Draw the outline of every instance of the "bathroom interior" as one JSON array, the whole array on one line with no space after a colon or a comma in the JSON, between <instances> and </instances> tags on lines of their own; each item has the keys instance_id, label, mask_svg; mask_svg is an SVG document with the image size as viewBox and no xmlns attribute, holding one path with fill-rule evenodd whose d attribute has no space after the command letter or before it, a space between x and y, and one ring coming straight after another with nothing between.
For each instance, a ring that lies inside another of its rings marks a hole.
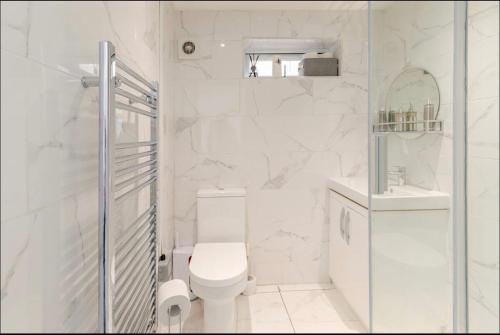
<instances>
[{"instance_id":1,"label":"bathroom interior","mask_svg":"<svg viewBox=\"0 0 500 335\"><path fill-rule=\"evenodd\" d=\"M499 333L499 1L69 1L1 1L1 332L250 333L385 333Z\"/></svg>"}]
</instances>

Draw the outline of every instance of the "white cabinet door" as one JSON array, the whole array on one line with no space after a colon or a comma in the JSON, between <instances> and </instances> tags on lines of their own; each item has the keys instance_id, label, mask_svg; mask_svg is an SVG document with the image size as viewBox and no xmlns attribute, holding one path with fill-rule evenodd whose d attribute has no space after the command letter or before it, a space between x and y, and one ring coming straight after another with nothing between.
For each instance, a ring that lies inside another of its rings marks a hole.
<instances>
[{"instance_id":1,"label":"white cabinet door","mask_svg":"<svg viewBox=\"0 0 500 335\"><path fill-rule=\"evenodd\" d=\"M345 209L341 202L339 201L338 196L335 192L330 191L329 216L330 229L329 240L329 273L333 282L338 289L341 289L347 277L347 274L345 270L347 263L346 257L347 247L342 231L343 218L345 215Z\"/></svg>"},{"instance_id":2,"label":"white cabinet door","mask_svg":"<svg viewBox=\"0 0 500 335\"><path fill-rule=\"evenodd\" d=\"M360 207L354 203L349 203L345 221L346 229L346 239L349 251L348 254L349 263L347 266L350 278L345 287L345 295L351 306L364 324L368 326L369 320L369 252L368 247L369 243L368 238L368 217L366 209Z\"/></svg>"},{"instance_id":3,"label":"white cabinet door","mask_svg":"<svg viewBox=\"0 0 500 335\"><path fill-rule=\"evenodd\" d=\"M330 276L336 287L339 289L365 326L369 325L369 275L368 224L368 213L367 209L331 190L330 196ZM342 226L344 231L343 237L341 231Z\"/></svg>"}]
</instances>

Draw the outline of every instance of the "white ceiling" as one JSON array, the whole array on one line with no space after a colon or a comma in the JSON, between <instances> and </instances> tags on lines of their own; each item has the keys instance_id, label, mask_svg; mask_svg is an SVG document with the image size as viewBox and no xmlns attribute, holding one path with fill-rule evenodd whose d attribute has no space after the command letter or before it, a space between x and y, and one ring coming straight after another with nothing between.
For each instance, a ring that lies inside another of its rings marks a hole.
<instances>
[{"instance_id":1,"label":"white ceiling","mask_svg":"<svg viewBox=\"0 0 500 335\"><path fill-rule=\"evenodd\" d=\"M359 10L367 8L367 1L171 1L175 10ZM386 3L390 1L382 1Z\"/></svg>"}]
</instances>

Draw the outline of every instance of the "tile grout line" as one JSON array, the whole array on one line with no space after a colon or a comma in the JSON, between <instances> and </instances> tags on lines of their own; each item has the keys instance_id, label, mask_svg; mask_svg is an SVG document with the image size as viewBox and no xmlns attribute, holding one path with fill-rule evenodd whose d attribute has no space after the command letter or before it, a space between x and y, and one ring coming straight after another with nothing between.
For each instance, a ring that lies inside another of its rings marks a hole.
<instances>
[{"instance_id":1,"label":"tile grout line","mask_svg":"<svg viewBox=\"0 0 500 335\"><path fill-rule=\"evenodd\" d=\"M293 324L292 320L287 307L284 301L283 297L281 293L282 292L279 286L277 288L284 307L288 317L293 330L293 333L296 333L295 328Z\"/></svg>"}]
</instances>

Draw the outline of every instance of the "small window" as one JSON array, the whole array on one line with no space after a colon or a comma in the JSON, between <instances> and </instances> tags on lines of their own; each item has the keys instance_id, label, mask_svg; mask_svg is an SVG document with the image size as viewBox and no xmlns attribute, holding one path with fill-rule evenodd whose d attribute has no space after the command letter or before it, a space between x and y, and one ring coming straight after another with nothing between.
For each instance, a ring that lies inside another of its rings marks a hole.
<instances>
[{"instance_id":1,"label":"small window","mask_svg":"<svg viewBox=\"0 0 500 335\"><path fill-rule=\"evenodd\" d=\"M303 56L302 53L285 54L255 53L245 55L245 77L273 77L273 59L278 59L281 66L280 76L283 77L299 76L299 64ZM252 65L255 65L255 76L252 70Z\"/></svg>"},{"instance_id":2,"label":"small window","mask_svg":"<svg viewBox=\"0 0 500 335\"><path fill-rule=\"evenodd\" d=\"M310 38L306 39L280 38L252 38L244 40L243 50L244 62L244 70L243 75L246 77L294 77L299 76L302 71L299 72L299 66L303 58L305 53L322 53L329 52L336 55L338 46L336 41ZM273 76L273 60L278 60L282 71L277 71L279 67L275 67L276 72Z\"/></svg>"}]
</instances>

